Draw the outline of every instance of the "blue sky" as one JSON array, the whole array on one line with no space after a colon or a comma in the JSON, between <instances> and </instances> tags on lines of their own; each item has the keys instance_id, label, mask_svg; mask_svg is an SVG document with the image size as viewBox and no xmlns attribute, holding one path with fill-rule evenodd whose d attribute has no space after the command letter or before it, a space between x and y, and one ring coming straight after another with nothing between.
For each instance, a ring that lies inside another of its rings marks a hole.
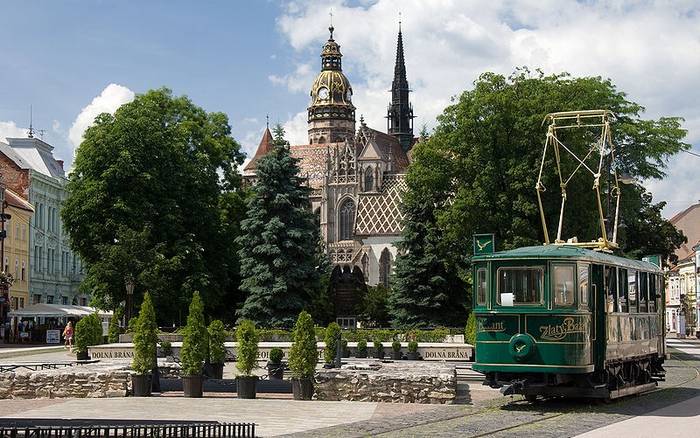
<instances>
[{"instance_id":1,"label":"blue sky","mask_svg":"<svg viewBox=\"0 0 700 438\"><path fill-rule=\"evenodd\" d=\"M28 124L30 103L34 108L34 128L47 130L44 139L56 147L56 155L69 163L82 132L99 111L110 111L147 89L168 86L178 95L185 94L207 111L222 111L228 114L234 135L248 153L255 150L269 112L272 123L283 123L293 144L305 142L308 90L319 68L319 49L328 36L329 12L333 10L336 40L341 44L344 70L354 88L354 104L372 127L383 129L394 60L399 11L402 15L407 69L418 126L434 127L435 119L453 96L470 87L478 75L488 70L508 75L517 66L541 67L546 73L566 71L578 76L591 75L611 78L631 99L647 107L645 117L682 116L688 133L687 141L700 151L700 3L692 0L665 1L599 0L580 2L557 0L340 0L176 1L0 0L0 138L22 135ZM669 202L663 214L670 216L700 199L700 158L682 153L669 161L666 180L641 182L660 200Z\"/></svg>"}]
</instances>

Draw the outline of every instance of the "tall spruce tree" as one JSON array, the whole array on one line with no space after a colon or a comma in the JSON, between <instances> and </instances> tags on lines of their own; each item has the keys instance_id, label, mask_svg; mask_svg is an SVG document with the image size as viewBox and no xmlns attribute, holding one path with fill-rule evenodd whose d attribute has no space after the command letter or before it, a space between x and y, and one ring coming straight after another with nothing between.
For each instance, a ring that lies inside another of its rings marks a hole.
<instances>
[{"instance_id":1,"label":"tall spruce tree","mask_svg":"<svg viewBox=\"0 0 700 438\"><path fill-rule=\"evenodd\" d=\"M241 223L242 235L238 238L241 276L241 288L247 295L244 303L237 313L238 318L253 320L258 326L279 327L292 327L298 314L310 305L313 297L319 289L319 279L315 256L318 238L318 232L310 205L309 197L310 189L298 175L299 169L297 160L291 156L288 142L284 138L284 129L279 125L274 128L274 149L257 162L257 180L247 204L247 216Z\"/></svg>"}]
</instances>

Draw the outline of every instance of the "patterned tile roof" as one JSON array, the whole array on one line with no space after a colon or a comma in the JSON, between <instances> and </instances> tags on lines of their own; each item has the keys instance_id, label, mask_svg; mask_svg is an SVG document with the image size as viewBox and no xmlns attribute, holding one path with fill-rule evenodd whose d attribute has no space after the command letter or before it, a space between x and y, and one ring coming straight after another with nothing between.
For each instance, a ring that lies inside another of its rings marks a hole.
<instances>
[{"instance_id":1,"label":"patterned tile roof","mask_svg":"<svg viewBox=\"0 0 700 438\"><path fill-rule=\"evenodd\" d=\"M327 171L327 161L330 154L341 147L345 147L345 143L340 142L336 143L332 143L305 145L292 145L290 149L292 157L299 159L300 176L307 178L310 186L315 189L321 188L324 184Z\"/></svg>"},{"instance_id":2,"label":"patterned tile roof","mask_svg":"<svg viewBox=\"0 0 700 438\"><path fill-rule=\"evenodd\" d=\"M355 235L399 235L402 229L401 223L403 219L403 214L400 209L401 198L403 193L407 188L404 174L389 174L384 177L381 193L375 194L370 194L360 193L358 196L358 203L355 230Z\"/></svg>"},{"instance_id":3,"label":"patterned tile roof","mask_svg":"<svg viewBox=\"0 0 700 438\"><path fill-rule=\"evenodd\" d=\"M363 126L358 137L359 146L364 149L366 142L373 142L377 149L382 155L382 159L387 160L390 158L394 165L394 171L398 173L403 173L408 168L409 162L409 158L402 148L397 138L393 136L365 126Z\"/></svg>"}]
</instances>

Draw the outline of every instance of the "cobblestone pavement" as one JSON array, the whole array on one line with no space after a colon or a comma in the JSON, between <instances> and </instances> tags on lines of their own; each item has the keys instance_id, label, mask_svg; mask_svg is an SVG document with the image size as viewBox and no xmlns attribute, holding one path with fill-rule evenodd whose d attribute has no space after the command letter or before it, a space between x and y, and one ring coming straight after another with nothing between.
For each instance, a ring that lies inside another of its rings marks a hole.
<instances>
[{"instance_id":1,"label":"cobblestone pavement","mask_svg":"<svg viewBox=\"0 0 700 438\"><path fill-rule=\"evenodd\" d=\"M377 410L371 420L304 432L290 435L296 437L360 437L367 436L390 437L534 437L572 437L626 420L645 415L684 415L685 424L689 424L700 411L700 379L697 372L700 367L700 349L686 346L681 350L672 350L672 358L666 362L667 377L665 382L661 382L657 390L643 395L627 397L608 404L583 400L550 400L532 404L526 402L519 396L481 399L472 406L446 406L426 407L420 411L403 413L399 407L390 415ZM616 436L639 436L638 431L627 434L616 431ZM671 409L676 403L679 409ZM693 405L698 412L693 413Z\"/></svg>"}]
</instances>

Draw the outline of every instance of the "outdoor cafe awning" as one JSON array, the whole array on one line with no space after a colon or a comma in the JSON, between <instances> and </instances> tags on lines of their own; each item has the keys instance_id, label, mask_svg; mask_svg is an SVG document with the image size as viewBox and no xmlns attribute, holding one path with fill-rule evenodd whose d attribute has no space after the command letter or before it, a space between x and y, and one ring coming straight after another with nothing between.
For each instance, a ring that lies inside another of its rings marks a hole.
<instances>
[{"instance_id":1,"label":"outdoor cafe awning","mask_svg":"<svg viewBox=\"0 0 700 438\"><path fill-rule=\"evenodd\" d=\"M23 308L10 311L8 316L21 318L26 317L83 317L96 312L101 316L111 316L113 312L111 311L104 311L91 307L85 306L38 303Z\"/></svg>"}]
</instances>

